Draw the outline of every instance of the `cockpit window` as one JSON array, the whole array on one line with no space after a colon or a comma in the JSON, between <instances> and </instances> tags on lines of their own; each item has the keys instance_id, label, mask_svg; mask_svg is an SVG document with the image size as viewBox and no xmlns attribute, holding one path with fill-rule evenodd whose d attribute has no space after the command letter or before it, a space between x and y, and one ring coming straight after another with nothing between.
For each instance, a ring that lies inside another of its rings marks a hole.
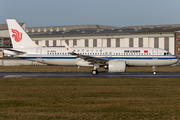
<instances>
[{"instance_id":1,"label":"cockpit window","mask_svg":"<svg viewBox=\"0 0 180 120\"><path fill-rule=\"evenodd\" d=\"M173 55L169 52L165 52L164 55L170 56Z\"/></svg>"},{"instance_id":2,"label":"cockpit window","mask_svg":"<svg viewBox=\"0 0 180 120\"><path fill-rule=\"evenodd\" d=\"M170 55L168 56L172 55L169 51L167 54L168 55Z\"/></svg>"}]
</instances>

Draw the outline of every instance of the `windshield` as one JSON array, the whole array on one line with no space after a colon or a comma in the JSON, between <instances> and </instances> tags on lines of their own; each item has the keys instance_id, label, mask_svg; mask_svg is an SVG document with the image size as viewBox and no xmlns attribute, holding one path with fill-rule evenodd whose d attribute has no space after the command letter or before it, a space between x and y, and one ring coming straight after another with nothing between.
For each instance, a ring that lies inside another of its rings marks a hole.
<instances>
[{"instance_id":1,"label":"windshield","mask_svg":"<svg viewBox=\"0 0 180 120\"><path fill-rule=\"evenodd\" d=\"M173 55L169 52L165 52L164 55L170 56Z\"/></svg>"}]
</instances>

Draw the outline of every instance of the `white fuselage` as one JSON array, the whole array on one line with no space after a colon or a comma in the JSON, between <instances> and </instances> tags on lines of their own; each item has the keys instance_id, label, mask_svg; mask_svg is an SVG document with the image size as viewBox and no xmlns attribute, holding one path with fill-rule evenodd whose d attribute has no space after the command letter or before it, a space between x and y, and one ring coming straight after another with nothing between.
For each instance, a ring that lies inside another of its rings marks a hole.
<instances>
[{"instance_id":1,"label":"white fuselage","mask_svg":"<svg viewBox=\"0 0 180 120\"><path fill-rule=\"evenodd\" d=\"M73 47L72 50L76 53L87 56L98 57L110 60L122 60L126 61L126 65L129 66L162 66L171 65L177 63L178 61L177 57L172 55L167 51L162 49L156 48L106 48L85 48ZM72 55L68 54L68 52L65 47L39 47L35 48L28 48L14 49L16 50L26 52L26 54L18 55L6 50L4 51L5 53L13 55L19 58L26 59L43 63L48 64L56 65L73 66L92 66L87 62L82 59Z\"/></svg>"}]
</instances>

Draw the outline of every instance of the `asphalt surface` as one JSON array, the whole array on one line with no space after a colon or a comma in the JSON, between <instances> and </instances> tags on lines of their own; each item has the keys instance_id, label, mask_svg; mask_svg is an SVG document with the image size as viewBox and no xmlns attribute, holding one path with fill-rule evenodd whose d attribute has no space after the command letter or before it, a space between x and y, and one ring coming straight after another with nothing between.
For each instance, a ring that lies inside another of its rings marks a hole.
<instances>
[{"instance_id":1,"label":"asphalt surface","mask_svg":"<svg viewBox=\"0 0 180 120\"><path fill-rule=\"evenodd\" d=\"M22 73L18 72L19 73L13 72L4 73L6 72L2 73L0 73L0 77L5 78L15 78L19 77L17 78L26 77L35 77L33 78L37 77L42 78L49 77L58 78L75 77L90 77L99 78L97 77L106 78L116 77L121 78L136 78L134 77L143 78L180 78L180 73L158 73L155 75L154 75L151 73L114 73L102 72L97 75L92 75L91 73L87 72L83 72L77 73L69 72L65 73L61 72L57 73L58 72L54 73L48 73L50 72L46 73L40 72L28 73L20 72Z\"/></svg>"}]
</instances>

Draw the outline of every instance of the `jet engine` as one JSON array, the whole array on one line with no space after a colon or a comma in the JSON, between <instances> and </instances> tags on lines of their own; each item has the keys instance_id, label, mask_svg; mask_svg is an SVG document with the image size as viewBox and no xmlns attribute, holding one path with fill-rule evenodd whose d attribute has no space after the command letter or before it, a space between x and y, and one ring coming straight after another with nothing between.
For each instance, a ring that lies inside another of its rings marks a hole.
<instances>
[{"instance_id":1,"label":"jet engine","mask_svg":"<svg viewBox=\"0 0 180 120\"><path fill-rule=\"evenodd\" d=\"M108 64L108 71L111 72L125 72L126 68L126 61L118 60L111 60L113 61L109 61Z\"/></svg>"}]
</instances>

